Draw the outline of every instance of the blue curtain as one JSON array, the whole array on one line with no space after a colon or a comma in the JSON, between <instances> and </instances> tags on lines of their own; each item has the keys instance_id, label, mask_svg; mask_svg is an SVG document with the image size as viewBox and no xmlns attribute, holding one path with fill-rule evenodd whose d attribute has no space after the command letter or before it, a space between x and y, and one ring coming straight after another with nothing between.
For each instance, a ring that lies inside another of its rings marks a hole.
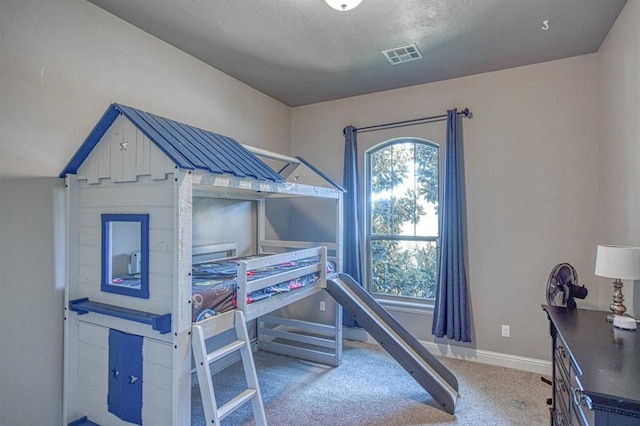
<instances>
[{"instance_id":1,"label":"blue curtain","mask_svg":"<svg viewBox=\"0 0 640 426\"><path fill-rule=\"evenodd\" d=\"M471 337L464 253L464 218L463 165L461 130L459 126L460 119L456 109L447 111L447 126L443 190L443 201L439 208L440 220L440 257L438 267L438 276L432 332L436 337L444 337L463 342L471 342Z\"/></svg>"},{"instance_id":2,"label":"blue curtain","mask_svg":"<svg viewBox=\"0 0 640 426\"><path fill-rule=\"evenodd\" d=\"M343 177L343 185L346 191L343 198L343 271L350 276L362 286L362 272L361 257L360 230L358 208L358 188L359 182L358 178L357 151L357 129L352 126L348 126L344 129L345 147ZM359 325L347 311L343 311L343 325L353 327L358 327Z\"/></svg>"}]
</instances>

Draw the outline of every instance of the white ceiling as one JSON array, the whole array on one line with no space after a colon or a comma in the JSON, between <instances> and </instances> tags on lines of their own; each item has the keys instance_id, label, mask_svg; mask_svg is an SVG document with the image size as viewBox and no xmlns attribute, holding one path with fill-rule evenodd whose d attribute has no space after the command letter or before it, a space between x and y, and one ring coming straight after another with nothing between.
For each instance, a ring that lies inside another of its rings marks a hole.
<instances>
[{"instance_id":1,"label":"white ceiling","mask_svg":"<svg viewBox=\"0 0 640 426\"><path fill-rule=\"evenodd\" d=\"M291 106L296 106L519 66L596 52L627 0L365 0L354 10L343 12L332 9L322 0L88 0L111 13L245 83ZM416 43L425 59L392 66L380 51L411 43Z\"/></svg>"}]
</instances>

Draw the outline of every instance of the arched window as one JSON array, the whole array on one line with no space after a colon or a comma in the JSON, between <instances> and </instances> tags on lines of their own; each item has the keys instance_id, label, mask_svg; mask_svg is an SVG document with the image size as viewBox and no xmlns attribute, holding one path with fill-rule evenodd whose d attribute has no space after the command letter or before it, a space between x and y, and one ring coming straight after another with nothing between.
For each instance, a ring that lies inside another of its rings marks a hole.
<instances>
[{"instance_id":1,"label":"arched window","mask_svg":"<svg viewBox=\"0 0 640 426\"><path fill-rule=\"evenodd\" d=\"M366 151L366 221L367 267L370 286L369 291L375 295L425 299L434 299L437 279L436 272L438 258L439 146L429 141L413 138L401 138L384 142Z\"/></svg>"}]
</instances>

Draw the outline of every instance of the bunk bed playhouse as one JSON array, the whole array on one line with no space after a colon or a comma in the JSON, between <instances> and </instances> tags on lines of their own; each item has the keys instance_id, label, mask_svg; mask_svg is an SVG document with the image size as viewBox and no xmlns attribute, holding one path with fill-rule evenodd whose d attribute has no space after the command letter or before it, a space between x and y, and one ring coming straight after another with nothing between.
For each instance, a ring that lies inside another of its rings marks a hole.
<instances>
[{"instance_id":1,"label":"bunk bed playhouse","mask_svg":"<svg viewBox=\"0 0 640 426\"><path fill-rule=\"evenodd\" d=\"M340 272L342 190L303 159L293 158L242 145L232 139L119 104L111 105L61 173L67 187L67 282L65 294L64 424L123 424L190 425L192 372L192 323L234 308L243 313L246 321L258 319L257 347L337 366L341 361L341 310L337 308L330 324L317 324L271 314L326 287L327 273ZM289 198L300 198L328 203L328 228L332 229L326 242L310 242L288 237L296 231L288 228ZM285 180L299 163L305 163L335 186L311 186ZM266 164L285 164L278 173Z\"/></svg>"},{"instance_id":2,"label":"bunk bed playhouse","mask_svg":"<svg viewBox=\"0 0 640 426\"><path fill-rule=\"evenodd\" d=\"M454 412L458 386L456 378L357 283L341 272L342 188L306 161L242 145L232 139L119 104L112 104L61 173L67 187L67 280L65 292L65 337L63 422L72 426L135 424L186 426L191 422L192 348L207 421L216 424L232 410L251 400L258 424L266 424L245 322L255 324L257 348L336 366L340 364L342 347L342 310L338 308L321 323L291 317L290 306L324 289L359 321L363 326L448 413ZM248 389L218 409L215 402L209 364L233 350L241 351ZM285 180L302 163L332 186L311 186ZM262 160L283 165L278 174ZM231 339L225 332L236 330Z\"/></svg>"}]
</instances>

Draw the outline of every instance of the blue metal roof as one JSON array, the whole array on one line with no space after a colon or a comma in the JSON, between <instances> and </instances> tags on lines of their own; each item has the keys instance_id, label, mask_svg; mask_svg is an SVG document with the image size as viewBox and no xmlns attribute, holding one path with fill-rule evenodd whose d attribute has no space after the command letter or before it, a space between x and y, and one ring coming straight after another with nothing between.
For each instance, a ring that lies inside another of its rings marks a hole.
<instances>
[{"instance_id":1,"label":"blue metal roof","mask_svg":"<svg viewBox=\"0 0 640 426\"><path fill-rule=\"evenodd\" d=\"M123 105L114 103L107 110L86 139L60 174L61 179L68 174L76 174L78 169L101 139L111 125L120 114L124 115L180 168L189 170L200 169L216 174L230 174L237 177L278 182L285 182L283 178L256 156L232 138L204 130Z\"/></svg>"}]
</instances>

